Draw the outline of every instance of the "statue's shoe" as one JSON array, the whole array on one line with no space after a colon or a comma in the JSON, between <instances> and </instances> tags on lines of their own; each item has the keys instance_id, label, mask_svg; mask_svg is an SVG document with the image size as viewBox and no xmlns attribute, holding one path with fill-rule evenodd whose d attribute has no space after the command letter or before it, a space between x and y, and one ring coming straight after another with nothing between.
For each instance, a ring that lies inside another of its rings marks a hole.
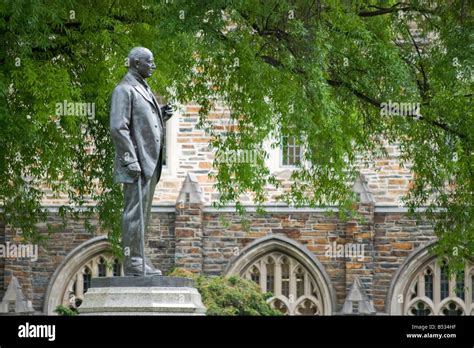
<instances>
[{"instance_id":1,"label":"statue's shoe","mask_svg":"<svg viewBox=\"0 0 474 348\"><path fill-rule=\"evenodd\" d=\"M143 276L143 270L141 265L137 266L131 266L127 268L124 270L125 276ZM151 276L162 275L162 272L158 269L155 268L148 265L145 265L145 269L146 273L147 276Z\"/></svg>"}]
</instances>

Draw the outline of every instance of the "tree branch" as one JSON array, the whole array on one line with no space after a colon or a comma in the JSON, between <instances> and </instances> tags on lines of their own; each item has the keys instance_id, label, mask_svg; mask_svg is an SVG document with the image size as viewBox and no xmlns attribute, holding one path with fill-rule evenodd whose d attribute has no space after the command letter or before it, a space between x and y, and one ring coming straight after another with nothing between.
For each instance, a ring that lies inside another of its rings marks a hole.
<instances>
[{"instance_id":1,"label":"tree branch","mask_svg":"<svg viewBox=\"0 0 474 348\"><path fill-rule=\"evenodd\" d=\"M411 112L403 116L414 118L419 120L435 126L444 130L449 133L453 134L464 140L468 140L468 136L463 133L453 129L447 125L443 123L436 120L432 120L422 116L415 112ZM382 107L382 103L376 99L372 98L357 90L347 83L346 82L331 80L327 80L328 84L335 87L344 87L348 89L355 95L360 99L380 109Z\"/></svg>"},{"instance_id":2,"label":"tree branch","mask_svg":"<svg viewBox=\"0 0 474 348\"><path fill-rule=\"evenodd\" d=\"M325 81L331 86L336 87L342 87L347 89L353 93L357 97L367 103L380 109L382 106L382 102L378 101L378 100L367 95L353 87L349 83L342 81L329 79ZM452 128L446 124L443 123L436 120L428 119L420 115L416 112L411 112L403 116L414 118L419 120L442 129L447 132L455 135L464 140L469 140L467 135ZM260 56L266 63L271 65L277 68L288 68L282 63L278 60L272 57L268 56ZM305 73L302 69L298 68L291 69L291 70L304 75Z\"/></svg>"},{"instance_id":3,"label":"tree branch","mask_svg":"<svg viewBox=\"0 0 474 348\"><path fill-rule=\"evenodd\" d=\"M369 7L378 9L375 11L362 11L357 14L361 17L372 17L400 11L406 11L413 10L414 8L410 6L404 7L403 8L397 7L402 3L398 3L389 8L385 8L377 6L367 6Z\"/></svg>"},{"instance_id":4,"label":"tree branch","mask_svg":"<svg viewBox=\"0 0 474 348\"><path fill-rule=\"evenodd\" d=\"M285 42L285 46L295 58L297 58L289 45L290 45L289 34L281 29L274 29L266 28L262 30L254 23L249 23L249 16L244 13L240 13L241 17L245 19L252 29L260 36L273 36L279 40ZM345 88L352 92L356 97L367 103L380 109L382 103L358 90L346 82L335 80L325 80L328 84L336 88L341 87ZM436 120L432 120L422 116L417 112L412 112L405 116L417 119L442 129L463 139L468 140L467 135L452 128L446 124ZM399 11L418 10L412 7L399 7L402 3L398 3L390 8L385 8L374 6L368 6L377 8L377 11L367 12L359 12L359 16L366 17L370 17ZM290 68L277 59L268 55L258 55L264 62L276 68L288 70L304 76L307 73L302 69L298 67ZM423 76L423 89L425 92L428 88L427 76L422 65L420 65L421 72ZM419 48L410 33L410 36L420 58L421 59Z\"/></svg>"},{"instance_id":5,"label":"tree branch","mask_svg":"<svg viewBox=\"0 0 474 348\"><path fill-rule=\"evenodd\" d=\"M420 91L422 95L422 98L425 98L428 90L429 89L427 77L422 63L421 61L422 59L421 53L419 47L411 33L409 28L407 28L408 33L413 44L415 48L420 61L419 64L421 74L422 72L423 80L423 87Z\"/></svg>"}]
</instances>

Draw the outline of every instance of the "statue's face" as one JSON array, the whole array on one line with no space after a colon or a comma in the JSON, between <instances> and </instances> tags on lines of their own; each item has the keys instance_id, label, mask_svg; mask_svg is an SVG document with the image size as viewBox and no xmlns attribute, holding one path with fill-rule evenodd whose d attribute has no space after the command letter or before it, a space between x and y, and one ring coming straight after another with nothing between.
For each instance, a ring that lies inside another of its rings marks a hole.
<instances>
[{"instance_id":1,"label":"statue's face","mask_svg":"<svg viewBox=\"0 0 474 348\"><path fill-rule=\"evenodd\" d=\"M143 53L138 60L135 61L135 67L137 71L143 78L147 78L151 76L156 67L155 63L154 62L154 58L152 53L148 51Z\"/></svg>"}]
</instances>

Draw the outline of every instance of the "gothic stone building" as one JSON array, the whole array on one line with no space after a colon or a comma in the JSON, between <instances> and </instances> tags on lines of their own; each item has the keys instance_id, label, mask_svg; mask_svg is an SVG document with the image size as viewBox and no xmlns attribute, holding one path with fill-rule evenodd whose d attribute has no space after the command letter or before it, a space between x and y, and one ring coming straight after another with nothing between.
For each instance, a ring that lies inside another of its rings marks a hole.
<instances>
[{"instance_id":1,"label":"gothic stone building","mask_svg":"<svg viewBox=\"0 0 474 348\"><path fill-rule=\"evenodd\" d=\"M146 246L153 263L164 271L179 267L207 275L240 275L256 282L262 290L273 292L272 305L288 315L376 314L381 315L474 315L474 266L466 265L464 276L458 279L449 278L443 268L428 251L429 245L436 242L430 221L417 222L408 217L406 208L400 205L400 199L407 190L411 176L409 169L398 166L396 146L387 145L388 157L380 159L368 166L361 165L359 178L353 189L360 194L359 210L365 217L364 221L343 221L323 209L290 207L277 203L274 197L279 193L270 191L265 215L257 215L250 199L246 201L250 222L250 230L244 230L240 219L232 206L217 210L210 204L218 198L208 174L212 169L213 152L208 147L209 139L196 127L198 106L188 105L168 122L166 128L166 164L155 197ZM82 221L72 222L59 233L53 235L47 247L40 247L37 260L0 259L0 299L4 295L9 284L20 284L24 299L31 301L36 313L53 314L57 305L78 306L93 277L118 276L122 271L121 266L108 252L109 245L104 232L92 235L85 231ZM289 176L302 151L289 139L282 148L265 147L270 155L267 165L284 182L289 183ZM49 212L49 223L59 223L58 208L65 200L47 193L44 205ZM21 243L21 238L0 221L0 244ZM225 130L228 119L225 108L217 108L209 115L216 127Z\"/></svg>"}]
</instances>

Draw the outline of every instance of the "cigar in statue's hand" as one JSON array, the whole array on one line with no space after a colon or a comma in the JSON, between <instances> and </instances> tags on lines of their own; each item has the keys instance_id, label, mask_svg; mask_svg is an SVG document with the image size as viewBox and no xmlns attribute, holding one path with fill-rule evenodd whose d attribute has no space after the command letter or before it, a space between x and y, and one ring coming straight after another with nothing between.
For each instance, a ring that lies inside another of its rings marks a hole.
<instances>
[{"instance_id":1,"label":"cigar in statue's hand","mask_svg":"<svg viewBox=\"0 0 474 348\"><path fill-rule=\"evenodd\" d=\"M171 117L173 113L173 109L171 105L168 103L168 99L165 97L161 95L158 95L156 99L157 99L159 105L162 109L161 110L165 113L170 117Z\"/></svg>"}]
</instances>

